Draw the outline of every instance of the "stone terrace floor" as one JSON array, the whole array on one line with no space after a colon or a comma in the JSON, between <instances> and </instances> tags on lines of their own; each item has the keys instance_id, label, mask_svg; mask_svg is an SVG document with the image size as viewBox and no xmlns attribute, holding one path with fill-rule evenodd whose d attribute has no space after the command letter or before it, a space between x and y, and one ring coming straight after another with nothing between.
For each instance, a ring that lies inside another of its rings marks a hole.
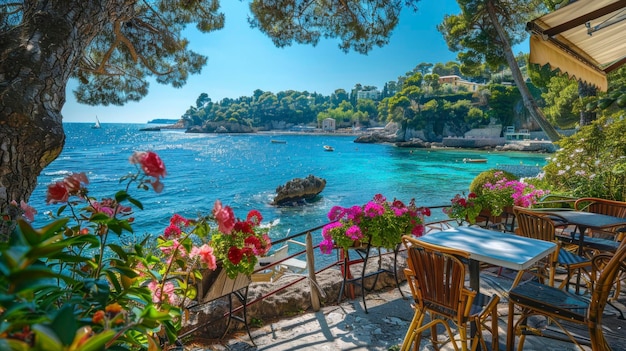
<instances>
[{"instance_id":1,"label":"stone terrace floor","mask_svg":"<svg viewBox=\"0 0 626 351\"><path fill-rule=\"evenodd\" d=\"M307 350L323 351L328 350L398 350L413 315L411 307L412 299L403 299L397 288L380 292L372 292L367 297L368 314L364 311L360 296L353 300L345 300L341 304L326 306L317 312L309 312L299 315L266 322L262 327L251 329L256 347L251 343L245 331L238 330L221 340L205 340L199 335L195 335L193 343L185 344L184 349L196 351L223 350L243 351L248 350L268 351ZM499 342L500 350L505 350L508 307L506 293L510 287L515 272L505 270L499 275L498 269L491 268L481 271L481 292L487 294L496 293L502 298L499 307ZM608 306L605 310L604 323L605 334L614 350L626 350L626 320L618 319L619 315L614 307ZM523 350L534 351L579 350L573 344L550 339L528 336ZM626 313L626 295L623 291L621 296L614 305ZM430 343L423 338L420 350L432 350ZM586 328L573 327L568 330L586 335ZM410 296L409 289L405 281L401 286L406 296ZM442 350L453 350L451 343L446 343ZM486 335L486 339L490 340L490 335ZM589 346L584 350L592 350Z\"/></svg>"}]
</instances>

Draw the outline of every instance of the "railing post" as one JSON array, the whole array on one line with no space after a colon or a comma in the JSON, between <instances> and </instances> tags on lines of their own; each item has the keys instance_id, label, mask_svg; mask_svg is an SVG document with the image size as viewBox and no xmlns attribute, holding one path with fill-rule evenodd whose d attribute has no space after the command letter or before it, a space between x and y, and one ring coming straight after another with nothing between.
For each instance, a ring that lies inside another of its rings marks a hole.
<instances>
[{"instance_id":1,"label":"railing post","mask_svg":"<svg viewBox=\"0 0 626 351\"><path fill-rule=\"evenodd\" d=\"M312 310L319 311L321 306L320 305L320 300L317 281L315 271L315 265L313 248L311 231L306 233L306 248L307 266L311 297Z\"/></svg>"}]
</instances>

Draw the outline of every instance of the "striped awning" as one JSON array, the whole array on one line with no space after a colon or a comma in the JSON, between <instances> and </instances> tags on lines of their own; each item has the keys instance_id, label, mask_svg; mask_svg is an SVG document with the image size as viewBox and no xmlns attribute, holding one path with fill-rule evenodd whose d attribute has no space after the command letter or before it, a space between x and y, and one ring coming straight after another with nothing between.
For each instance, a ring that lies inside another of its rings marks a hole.
<instances>
[{"instance_id":1,"label":"striped awning","mask_svg":"<svg viewBox=\"0 0 626 351\"><path fill-rule=\"evenodd\" d=\"M626 62L626 0L578 0L553 12L527 23L527 30L531 31L530 46L530 62L542 65L549 64L553 70L557 69L573 78L587 82L597 86L601 90L606 91L608 87L606 74L618 68Z\"/></svg>"}]
</instances>

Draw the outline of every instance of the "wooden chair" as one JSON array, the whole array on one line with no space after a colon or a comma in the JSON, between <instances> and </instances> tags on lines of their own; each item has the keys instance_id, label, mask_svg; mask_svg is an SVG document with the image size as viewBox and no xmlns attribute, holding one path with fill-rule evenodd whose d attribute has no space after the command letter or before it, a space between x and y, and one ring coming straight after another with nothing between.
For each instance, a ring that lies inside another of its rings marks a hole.
<instances>
[{"instance_id":1,"label":"wooden chair","mask_svg":"<svg viewBox=\"0 0 626 351\"><path fill-rule=\"evenodd\" d=\"M497 304L499 300L498 296L493 295L484 308L478 302L477 293L465 287L465 266L462 259L468 260L469 256L467 252L442 247L425 243L408 236L402 236L403 243L407 249L408 257L407 261L408 267L404 271L415 302L415 313L402 345L401 350L405 351L410 349L419 350L422 332L431 328L431 338L433 346L438 350L437 323L444 326L456 351L459 349L449 323L454 323L457 327L463 351L468 350L467 342L471 338L471 350L475 350L480 343L483 350L487 350L486 343L482 335L483 327L492 333L492 350L498 350L498 329ZM467 328L470 323L474 325L476 330L473 337L468 338ZM430 314L430 322L424 324L426 313ZM491 325L487 323L490 319Z\"/></svg>"},{"instance_id":2,"label":"wooden chair","mask_svg":"<svg viewBox=\"0 0 626 351\"><path fill-rule=\"evenodd\" d=\"M590 197L586 197L580 198L574 203L574 208L577 210L607 215L620 218L626 218L626 202ZM618 231L622 228L613 228L608 231L594 232L588 233L592 236L605 236L602 234L609 234L611 238L621 242L623 234Z\"/></svg>"},{"instance_id":3,"label":"wooden chair","mask_svg":"<svg viewBox=\"0 0 626 351\"><path fill-rule=\"evenodd\" d=\"M607 351L612 349L604 337L602 323L603 312L618 275L626 269L626 244L622 243L614 254L608 253L596 255L592 260L592 274L591 299L538 283L534 281L529 281L512 288L509 293L509 313L507 333L507 350L514 350L515 335L520 335L518 349L522 351L526 334L542 336L545 334L541 330L527 326L526 322L530 316L543 315L560 328L567 337L561 339L572 342L582 350L584 350L578 341L560 321L566 321L582 325L586 325L589 331L592 351ZM515 306L521 308L521 315L514 325Z\"/></svg>"},{"instance_id":4,"label":"wooden chair","mask_svg":"<svg viewBox=\"0 0 626 351\"><path fill-rule=\"evenodd\" d=\"M518 227L515 231L516 234L527 237L557 243L557 249L553 254L548 257L548 263L549 285L554 286L555 273L557 266L563 268L566 272L566 277L561 283L559 288L568 287L574 272L582 273L587 272L586 269L590 267L591 263L589 259L578 255L563 248L561 243L556 237L554 224L550 217L538 212L515 206L513 210L517 219ZM540 278L541 276L541 271L544 271L546 267L540 267Z\"/></svg>"}]
</instances>

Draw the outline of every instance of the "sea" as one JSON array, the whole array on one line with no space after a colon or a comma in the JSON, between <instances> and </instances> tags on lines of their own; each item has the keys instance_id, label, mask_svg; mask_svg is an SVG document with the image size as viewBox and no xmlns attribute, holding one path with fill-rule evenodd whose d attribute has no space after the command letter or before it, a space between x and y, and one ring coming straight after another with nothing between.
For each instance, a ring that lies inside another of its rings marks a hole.
<instances>
[{"instance_id":1,"label":"sea","mask_svg":"<svg viewBox=\"0 0 626 351\"><path fill-rule=\"evenodd\" d=\"M369 144L355 143L355 136L340 135L260 133L256 134L190 134L181 130L139 131L155 125L137 124L102 124L100 130L87 123L64 123L66 142L61 155L43 170L29 202L38 212L34 225L41 225L50 220L45 214L56 213L60 205L46 205L45 200L47 186L71 173L85 172L90 180L88 195L99 199L113 196L126 185L119 179L137 170L128 160L134 151L155 151L163 160L168 174L162 181L166 188L159 194L132 186L128 191L143 203L144 210L135 209L134 236L159 235L167 227L170 217L176 213L189 218L210 214L216 200L232 207L237 217L244 218L252 208L260 211L266 224L271 224L270 236L276 240L328 223L327 213L334 206L362 205L379 193L391 200L395 198L407 202L414 198L418 206L446 206L457 193L466 193L473 178L482 171L493 168L545 166L546 154L449 149L431 149L401 148L386 144ZM295 178L303 178L312 175L326 180L326 187L315 200L295 206L272 206L277 187ZM432 210L430 221L446 218L440 208ZM487 163L464 163L463 158L486 158ZM323 145L333 146L334 152L325 151ZM284 143L271 143L277 139Z\"/></svg>"}]
</instances>

